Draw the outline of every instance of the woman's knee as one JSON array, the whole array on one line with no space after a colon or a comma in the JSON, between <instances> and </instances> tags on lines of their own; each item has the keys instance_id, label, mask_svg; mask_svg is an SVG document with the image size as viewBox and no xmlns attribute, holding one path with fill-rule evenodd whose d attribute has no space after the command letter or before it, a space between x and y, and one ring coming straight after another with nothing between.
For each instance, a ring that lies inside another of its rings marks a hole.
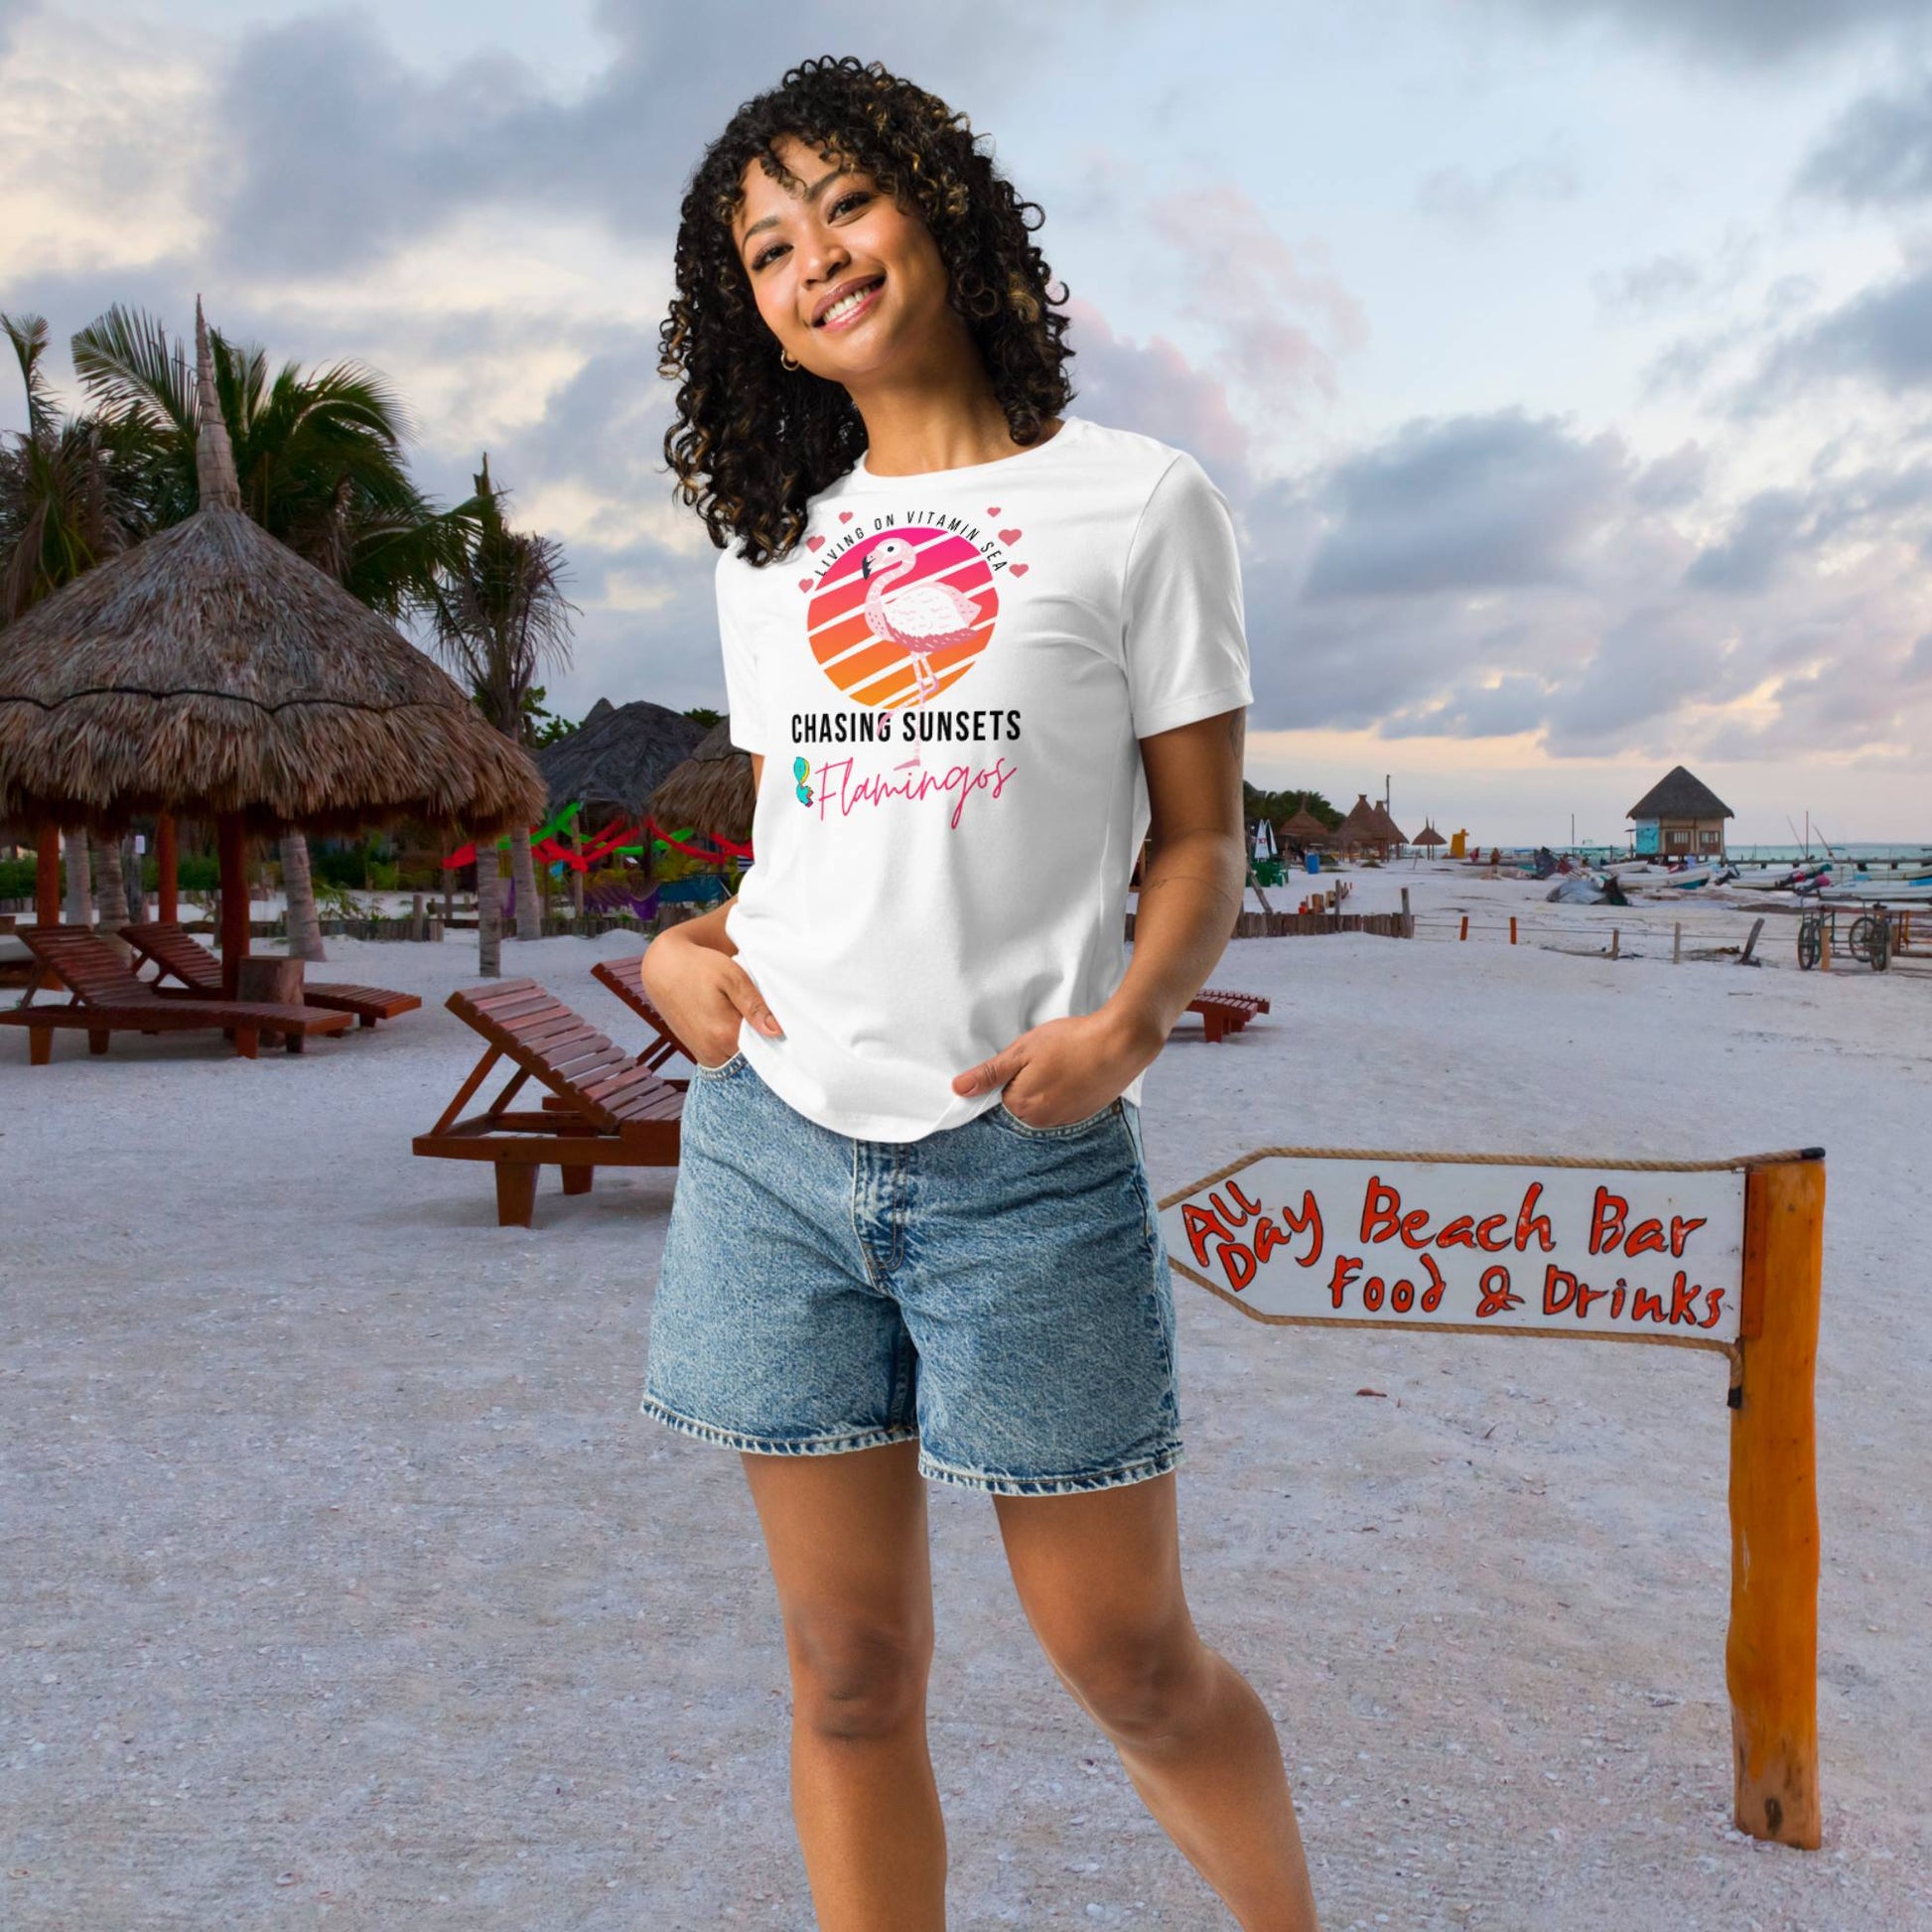
<instances>
[{"instance_id":1,"label":"woman's knee","mask_svg":"<svg viewBox=\"0 0 1932 1932\"><path fill-rule=\"evenodd\" d=\"M931 1626L906 1628L833 1612L794 1612L786 1621L796 1720L825 1738L862 1739L893 1735L918 1720L922 1712L933 1644Z\"/></svg>"},{"instance_id":2,"label":"woman's knee","mask_svg":"<svg viewBox=\"0 0 1932 1932\"><path fill-rule=\"evenodd\" d=\"M1063 1680L1100 1726L1117 1742L1144 1747L1186 1735L1201 1719L1209 1693L1212 1655L1190 1628L1180 1630L1100 1632L1061 1647L1051 1660Z\"/></svg>"}]
</instances>

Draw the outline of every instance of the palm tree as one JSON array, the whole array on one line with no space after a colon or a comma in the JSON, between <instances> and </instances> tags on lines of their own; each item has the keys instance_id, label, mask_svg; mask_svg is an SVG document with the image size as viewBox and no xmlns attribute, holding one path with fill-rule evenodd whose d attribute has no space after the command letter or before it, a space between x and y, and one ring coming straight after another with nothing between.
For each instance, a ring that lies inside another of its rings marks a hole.
<instances>
[{"instance_id":1,"label":"palm tree","mask_svg":"<svg viewBox=\"0 0 1932 1932\"><path fill-rule=\"evenodd\" d=\"M358 599L392 620L421 601L436 571L462 556L462 530L415 488L401 451L410 428L405 409L380 377L354 363L341 361L307 374L292 360L271 375L265 349L233 345L210 329L209 340L217 396L233 448L244 509L269 532L337 579ZM119 419L138 424L152 442L152 486L159 524L176 522L198 508L199 396L186 342L174 341L151 315L115 305L72 339L73 367L90 398ZM290 831L280 845L292 956L324 959L305 837Z\"/></svg>"},{"instance_id":2,"label":"palm tree","mask_svg":"<svg viewBox=\"0 0 1932 1932\"><path fill-rule=\"evenodd\" d=\"M48 343L48 327L43 317L0 315L0 327L12 345L26 391L29 427L0 449L0 623L10 621L104 558L115 554L156 527L150 468L155 453L152 439L130 417L103 412L62 417L41 366Z\"/></svg>"},{"instance_id":3,"label":"palm tree","mask_svg":"<svg viewBox=\"0 0 1932 1932\"><path fill-rule=\"evenodd\" d=\"M98 562L119 552L154 527L149 479L152 441L132 418L98 413L64 417L57 407L41 365L48 344L48 327L42 316L0 314L0 325L13 348L27 394L28 428L0 445L0 624L4 624ZM70 833L65 841L70 917L88 917L90 887L85 836Z\"/></svg>"},{"instance_id":4,"label":"palm tree","mask_svg":"<svg viewBox=\"0 0 1932 1932\"><path fill-rule=\"evenodd\" d=\"M503 516L504 493L491 482L485 453L472 498L450 514L464 525L468 539L460 560L438 572L424 606L438 650L466 682L494 728L522 744L531 738L529 698L544 667L569 664L571 605L562 594L563 550L553 539L510 529ZM509 840L517 899L517 936L528 940L542 935L528 828L516 829ZM478 855L481 971L496 972L496 880L491 851Z\"/></svg>"}]
</instances>

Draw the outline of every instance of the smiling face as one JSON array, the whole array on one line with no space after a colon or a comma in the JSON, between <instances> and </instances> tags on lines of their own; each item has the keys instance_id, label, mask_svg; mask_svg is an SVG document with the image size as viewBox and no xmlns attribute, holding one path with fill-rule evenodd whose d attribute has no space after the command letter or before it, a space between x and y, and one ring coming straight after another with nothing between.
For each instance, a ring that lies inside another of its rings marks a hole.
<instances>
[{"instance_id":1,"label":"smiling face","mask_svg":"<svg viewBox=\"0 0 1932 1932\"><path fill-rule=\"evenodd\" d=\"M775 338L773 356L782 349L805 368L826 379L863 387L888 369L911 364L936 341L964 335L964 325L947 303L949 276L931 234L914 207L899 207L869 177L787 135L773 145L790 181L775 181L756 162L747 167L732 232L761 317Z\"/></svg>"}]
</instances>

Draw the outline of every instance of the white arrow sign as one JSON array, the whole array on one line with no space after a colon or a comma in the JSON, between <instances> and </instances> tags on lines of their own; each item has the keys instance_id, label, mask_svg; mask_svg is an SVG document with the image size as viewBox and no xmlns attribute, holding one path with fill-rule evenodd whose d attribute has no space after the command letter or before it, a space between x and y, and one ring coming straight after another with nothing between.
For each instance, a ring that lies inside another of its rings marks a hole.
<instances>
[{"instance_id":1,"label":"white arrow sign","mask_svg":"<svg viewBox=\"0 0 1932 1932\"><path fill-rule=\"evenodd\" d=\"M1261 1319L1552 1332L1728 1345L1739 1331L1745 1181L1743 1167L1657 1170L1457 1161L1264 1150L1162 1204L1162 1228L1174 1269Z\"/></svg>"}]
</instances>

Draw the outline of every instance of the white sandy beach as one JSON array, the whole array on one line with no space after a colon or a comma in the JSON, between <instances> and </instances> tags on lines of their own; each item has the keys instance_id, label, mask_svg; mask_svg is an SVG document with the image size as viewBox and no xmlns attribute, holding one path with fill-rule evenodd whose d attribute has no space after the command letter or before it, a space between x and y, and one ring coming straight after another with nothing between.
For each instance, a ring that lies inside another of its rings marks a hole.
<instances>
[{"instance_id":1,"label":"white sandy beach","mask_svg":"<svg viewBox=\"0 0 1932 1932\"><path fill-rule=\"evenodd\" d=\"M10 1178L0 1259L5 1501L0 1605L0 1924L26 1932L164 1927L810 1928L786 1799L786 1686L775 1611L738 1459L635 1414L671 1173L602 1172L592 1196L565 1200L547 1173L532 1232L496 1228L487 1169L409 1156L480 1050L440 999L476 979L473 933L438 946L332 941L329 976L419 990L427 1008L377 1032L243 1063L207 1038L117 1036L106 1059L66 1035L50 1068L29 1069L25 1035L0 1029L0 1142ZM1144 1122L1156 1192L1168 1193L1261 1143L1704 1158L1823 1143L1830 1171L1820 1403L1822 1851L1774 1850L1733 1832L1723 1650L1728 1591L1725 1363L1716 1354L1530 1340L1263 1328L1179 1279L1183 1531L1197 1618L1281 1720L1325 1926L1528 1932L1903 1932L1932 1925L1932 1684L1925 1667L1932 1594L1932 1314L1917 1211L1932 1198L1932 967L1799 974L1789 918L1771 919L1760 970L1669 956L1677 917L1688 949L1742 940L1748 908L1548 906L1542 886L1407 866L1363 875L1348 910L1390 910L1407 884L1425 936L1235 940L1210 982L1268 994L1274 1013L1211 1048L1187 1021L1148 1076ZM990 1504L932 1489L939 1637L930 1731L951 1834L954 1926L1209 1928L1232 1923L1155 1825L1034 1646L1006 1578ZM504 943L505 972L537 976L623 1041L641 1031L587 974L634 938ZM1603 944L1622 925L1617 961L1550 949Z\"/></svg>"}]
</instances>

